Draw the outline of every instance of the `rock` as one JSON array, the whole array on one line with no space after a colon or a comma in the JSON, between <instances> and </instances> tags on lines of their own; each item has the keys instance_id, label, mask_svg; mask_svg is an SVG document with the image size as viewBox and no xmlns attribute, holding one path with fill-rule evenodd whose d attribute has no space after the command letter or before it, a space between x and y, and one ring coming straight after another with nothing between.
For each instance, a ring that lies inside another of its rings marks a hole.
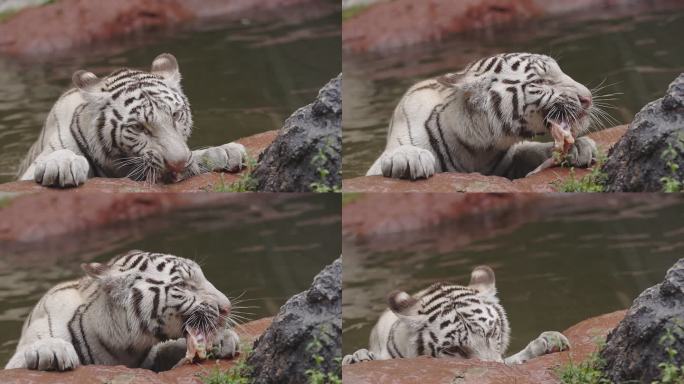
<instances>
[{"instance_id":1,"label":"rock","mask_svg":"<svg viewBox=\"0 0 684 384\"><path fill-rule=\"evenodd\" d=\"M570 169L554 167L525 178L513 180L496 176L487 176L477 173L466 174L453 172L436 174L428 179L413 181L386 178L381 176L366 176L343 180L343 192L350 192L498 192L535 192L539 193L556 192L559 184L571 177ZM591 133L586 136L595 140L600 150L605 153L619 140L627 129L627 125L623 125ZM573 169L574 177L578 179L589 173L588 169Z\"/></svg>"},{"instance_id":2,"label":"rock","mask_svg":"<svg viewBox=\"0 0 684 384\"><path fill-rule=\"evenodd\" d=\"M329 189L341 185L341 128L342 108L341 91L342 73L322 87L314 102L295 111L285 122L274 142L264 151L253 174L258 183L257 190L271 192L304 192L314 190L311 183L320 183ZM325 171L326 175L321 175L321 170Z\"/></svg>"},{"instance_id":3,"label":"rock","mask_svg":"<svg viewBox=\"0 0 684 384\"><path fill-rule=\"evenodd\" d=\"M152 185L124 178L94 178L87 180L85 184L79 187L61 190L43 187L32 181L19 181L0 184L0 192L34 192L50 190L66 193L71 192L83 192L87 193L98 192L124 193L129 192L209 192L214 191L218 192L225 191L228 186L239 179L247 170L236 173L222 173L216 172L203 174L172 184L156 184ZM236 142L244 145L250 157L257 158L275 138L278 132L274 130L253 135L236 141Z\"/></svg>"},{"instance_id":4,"label":"rock","mask_svg":"<svg viewBox=\"0 0 684 384\"><path fill-rule=\"evenodd\" d=\"M246 362L251 368L253 383L289 384L310 383L305 372L310 368L325 373L332 373L340 377L339 359L341 355L341 297L342 259L338 258L335 262L328 266L314 278L312 285L309 289L290 298L281 308L270 327L254 344L254 351ZM314 355L322 356L322 361L318 367L314 362Z\"/></svg>"},{"instance_id":5,"label":"rock","mask_svg":"<svg viewBox=\"0 0 684 384\"><path fill-rule=\"evenodd\" d=\"M666 176L675 176L679 181L684 180L684 72L670 84L666 96L648 104L637 114L623 138L610 151L608 160L602 170L608 174L607 184L608 191L615 192L658 192L663 190L663 183L660 179ZM679 165L679 169L673 174L667 164L667 160ZM674 148L669 160L664 159L664 154L670 148Z\"/></svg>"},{"instance_id":6,"label":"rock","mask_svg":"<svg viewBox=\"0 0 684 384\"><path fill-rule=\"evenodd\" d=\"M619 311L582 321L563 332L569 339L572 347L569 351L550 354L531 360L524 364L509 366L499 363L476 360L437 359L426 357L367 362L342 367L345 382L357 384L373 383L394 384L424 383L437 384L507 384L511 383L522 384L560 384L555 369L571 362L578 362L587 359L597 348L596 340L603 337L624 317L625 311Z\"/></svg>"},{"instance_id":7,"label":"rock","mask_svg":"<svg viewBox=\"0 0 684 384\"><path fill-rule=\"evenodd\" d=\"M616 383L631 382L649 383L661 378L658 364L669 361L661 338L671 331L675 336L670 347L679 352L673 357L677 367L684 366L684 297L684 258L678 261L667 273L663 282L647 289L638 296L617 328L608 335L607 342L600 354L605 362L604 371L609 379Z\"/></svg>"},{"instance_id":8,"label":"rock","mask_svg":"<svg viewBox=\"0 0 684 384\"><path fill-rule=\"evenodd\" d=\"M164 1L144 0L93 1L87 0L59 0L43 6L24 9L0 25L0 51L7 54L27 56L43 56L66 53L77 48L92 47L95 43L132 33L189 22L200 19L225 19L229 21L250 20L258 19L262 21L278 19L280 23L289 16L282 16L286 11L298 18L298 14L304 13L311 19L340 9L334 4L312 0L230 0L168 0ZM195 27L205 25L198 22Z\"/></svg>"},{"instance_id":9,"label":"rock","mask_svg":"<svg viewBox=\"0 0 684 384\"><path fill-rule=\"evenodd\" d=\"M0 370L0 383L7 384L38 384L42 383L57 384L100 384L104 383L121 384L202 384L203 382L198 375L202 376L211 373L214 369L227 370L235 364L234 360L208 360L199 364L187 365L167 371L158 373L144 369L133 369L122 366L112 366L92 365L82 366L72 371L64 372L44 372L22 369ZM243 324L237 331L243 341L249 343L262 333L271 323L270 317Z\"/></svg>"},{"instance_id":10,"label":"rock","mask_svg":"<svg viewBox=\"0 0 684 384\"><path fill-rule=\"evenodd\" d=\"M343 46L346 51L359 52L367 52L388 51L412 45L441 40L451 34L490 28L516 22L521 23L535 18L576 14L582 11L594 8L604 12L610 7L615 12L636 14L640 11L683 7L682 1L672 0L658 0L650 2L641 2L637 0L576 0L572 1L562 0L432 0L395 0L379 2L372 5L343 22ZM596 14L587 12L591 16Z\"/></svg>"}]
</instances>

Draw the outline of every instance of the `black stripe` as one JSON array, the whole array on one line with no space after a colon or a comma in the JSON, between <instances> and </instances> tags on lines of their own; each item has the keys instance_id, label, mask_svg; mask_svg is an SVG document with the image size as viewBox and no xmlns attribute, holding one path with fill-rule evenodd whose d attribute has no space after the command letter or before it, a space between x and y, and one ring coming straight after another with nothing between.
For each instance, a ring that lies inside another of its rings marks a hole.
<instances>
[{"instance_id":1,"label":"black stripe","mask_svg":"<svg viewBox=\"0 0 684 384\"><path fill-rule=\"evenodd\" d=\"M148 289L152 292L154 292L153 301L153 306L151 314L151 318L157 318L157 314L159 303L160 289L157 287L149 287Z\"/></svg>"}]
</instances>

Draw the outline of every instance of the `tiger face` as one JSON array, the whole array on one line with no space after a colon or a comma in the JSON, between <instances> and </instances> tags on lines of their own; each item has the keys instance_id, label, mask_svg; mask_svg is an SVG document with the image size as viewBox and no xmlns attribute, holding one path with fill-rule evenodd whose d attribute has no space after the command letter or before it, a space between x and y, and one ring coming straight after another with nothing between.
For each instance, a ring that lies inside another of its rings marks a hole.
<instances>
[{"instance_id":1,"label":"tiger face","mask_svg":"<svg viewBox=\"0 0 684 384\"><path fill-rule=\"evenodd\" d=\"M169 54L161 54L153 61L150 73L126 68L119 70L102 79L90 72L81 70L74 73L72 80L86 101L82 111L87 125L94 128L96 135L88 140L96 140L100 145L90 145L99 149L93 155L99 166L117 176L153 182L161 180L175 182L191 161L191 152L186 143L191 133L193 122L189 103L181 88L181 77L175 57Z\"/></svg>"},{"instance_id":2,"label":"tiger face","mask_svg":"<svg viewBox=\"0 0 684 384\"><path fill-rule=\"evenodd\" d=\"M571 133L576 137L588 130L593 104L591 91L564 73L553 58L538 54L501 54L479 60L467 66L463 72L442 77L442 82L458 83L466 88L466 93L471 95L467 101L472 106L489 112L490 126L501 126L503 134L518 137L530 137L548 132L551 122L564 123L571 128Z\"/></svg>"},{"instance_id":3,"label":"tiger face","mask_svg":"<svg viewBox=\"0 0 684 384\"><path fill-rule=\"evenodd\" d=\"M437 283L413 296L403 292L395 291L389 295L389 308L398 318L398 324L402 324L408 331L411 344L415 346L415 356L428 355L433 357L477 358L482 360L501 361L509 342L509 328L506 316L495 295L494 274L490 267L483 266L473 269L470 286L464 286L442 283ZM391 357L401 357L395 355L399 348L393 351L389 342Z\"/></svg>"},{"instance_id":4,"label":"tiger face","mask_svg":"<svg viewBox=\"0 0 684 384\"><path fill-rule=\"evenodd\" d=\"M106 264L94 263L82 264L83 269L89 277L100 283L113 305L127 312L130 324L137 324L142 336L151 336L160 341L179 338L189 333L196 337L201 337L211 345L221 330L226 327L231 311L231 301L206 279L200 267L193 261L172 255L134 251L113 258Z\"/></svg>"}]
</instances>

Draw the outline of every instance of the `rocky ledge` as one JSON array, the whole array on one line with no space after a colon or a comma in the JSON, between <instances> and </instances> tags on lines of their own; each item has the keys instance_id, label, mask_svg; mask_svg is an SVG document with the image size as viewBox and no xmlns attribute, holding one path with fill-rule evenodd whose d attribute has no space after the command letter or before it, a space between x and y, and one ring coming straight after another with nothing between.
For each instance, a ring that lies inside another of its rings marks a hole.
<instances>
[{"instance_id":1,"label":"rocky ledge","mask_svg":"<svg viewBox=\"0 0 684 384\"><path fill-rule=\"evenodd\" d=\"M124 178L117 179L103 178L96 178L90 179L83 185L77 188L66 189L62 190L49 188L56 191L97 192L200 192L221 191L231 184L239 179L246 170L238 173L221 173L217 172L202 174L174 184L159 184L151 185ZM261 154L274 140L278 134L278 130L274 130L261 133L235 141L244 145L250 158L258 158ZM35 192L49 189L39 185L32 181L19 181L0 184L0 192Z\"/></svg>"},{"instance_id":2,"label":"rocky ledge","mask_svg":"<svg viewBox=\"0 0 684 384\"><path fill-rule=\"evenodd\" d=\"M146 384L199 384L203 383L200 377L209 374L215 369L226 370L231 368L235 363L235 359L230 360L209 360L199 364L188 365L167 371L159 373L143 369L133 369L122 366L105 366L93 365L83 366L69 372L41 372L22 369L0 370L0 383L7 384L40 384L44 383L57 384L98 384L107 383ZM238 331L243 342L251 343L257 337L262 334L271 323L271 317L243 324Z\"/></svg>"},{"instance_id":3,"label":"rocky ledge","mask_svg":"<svg viewBox=\"0 0 684 384\"><path fill-rule=\"evenodd\" d=\"M570 351L551 354L534 359L522 365L508 366L501 363L485 362L474 360L437 359L424 357L412 359L400 359L384 361L372 361L343 367L343 375L346 382L358 384L371 383L397 384L420 383L443 384L507 384L511 383L524 384L556 384L561 383L555 370L571 362L585 361L597 348L597 342L605 337L610 330L614 328L625 315L625 311L619 311L582 321L563 332L571 342L572 347Z\"/></svg>"},{"instance_id":4,"label":"rocky ledge","mask_svg":"<svg viewBox=\"0 0 684 384\"><path fill-rule=\"evenodd\" d=\"M503 177L482 175L478 173L439 173L425 180L411 181L386 178L381 176L366 176L343 180L343 192L350 192L487 192L556 192L559 184L573 177L570 169L556 167L547 169L529 177L515 180L510 180ZM591 133L587 136L594 139L602 152L607 153L612 147L627 131L627 124ZM574 179L579 179L590 172L585 169L573 169Z\"/></svg>"}]
</instances>

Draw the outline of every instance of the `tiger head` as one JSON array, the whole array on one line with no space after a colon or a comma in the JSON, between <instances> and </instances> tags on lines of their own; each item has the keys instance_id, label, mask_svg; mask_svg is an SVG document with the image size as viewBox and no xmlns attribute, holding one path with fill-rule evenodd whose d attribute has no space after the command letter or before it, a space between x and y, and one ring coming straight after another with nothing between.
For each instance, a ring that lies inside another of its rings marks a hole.
<instances>
[{"instance_id":1,"label":"tiger head","mask_svg":"<svg viewBox=\"0 0 684 384\"><path fill-rule=\"evenodd\" d=\"M486 266L479 266L472 271L470 284L466 286L442 283L437 283L413 296L401 291L392 292L388 298L389 308L397 316L400 323L404 325L408 338L415 347L415 355L428 355L436 357L476 358L495 361L501 360L509 342L509 330L507 318L497 299L493 270Z\"/></svg>"},{"instance_id":2,"label":"tiger head","mask_svg":"<svg viewBox=\"0 0 684 384\"><path fill-rule=\"evenodd\" d=\"M186 142L191 133L193 122L189 103L181 88L181 76L176 58L170 54L162 54L154 59L150 72L127 69L120 69L101 79L91 72L80 70L74 73L72 81L87 102L82 113L89 127L94 127L92 137L86 138L95 160L102 166L117 176L153 182L161 180L174 181L187 167L191 159L191 152Z\"/></svg>"},{"instance_id":3,"label":"tiger head","mask_svg":"<svg viewBox=\"0 0 684 384\"><path fill-rule=\"evenodd\" d=\"M480 113L479 117L488 121L490 127L501 127L500 136L530 137L548 132L552 122L569 126L574 137L587 131L595 109L590 90L564 73L554 59L546 55L522 53L512 53L498 55L482 59L468 65L462 72L445 75L438 79L444 85L460 88L463 92L465 104L464 109L470 112Z\"/></svg>"},{"instance_id":4,"label":"tiger head","mask_svg":"<svg viewBox=\"0 0 684 384\"><path fill-rule=\"evenodd\" d=\"M230 320L231 301L207 280L198 264L191 260L171 255L145 252L135 250L116 257L103 264L94 262L81 265L87 276L99 284L107 299L115 310L125 311L129 324L138 325L131 332L138 331L139 338L160 341L178 338L191 333L195 336L201 334L210 346L220 330L224 329Z\"/></svg>"}]
</instances>

